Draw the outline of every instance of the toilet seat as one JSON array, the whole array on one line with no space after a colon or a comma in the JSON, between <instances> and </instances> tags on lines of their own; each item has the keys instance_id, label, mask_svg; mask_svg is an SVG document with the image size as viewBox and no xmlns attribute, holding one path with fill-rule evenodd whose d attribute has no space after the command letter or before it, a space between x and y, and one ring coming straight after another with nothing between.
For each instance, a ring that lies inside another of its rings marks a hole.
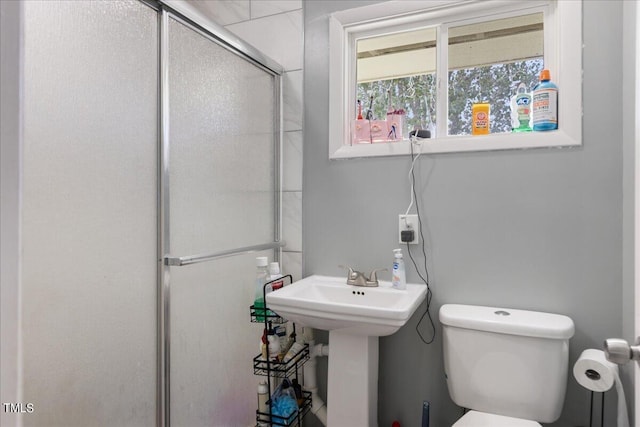
<instances>
[{"instance_id":1,"label":"toilet seat","mask_svg":"<svg viewBox=\"0 0 640 427\"><path fill-rule=\"evenodd\" d=\"M540 427L542 425L534 421L486 413L470 410L451 427Z\"/></svg>"}]
</instances>

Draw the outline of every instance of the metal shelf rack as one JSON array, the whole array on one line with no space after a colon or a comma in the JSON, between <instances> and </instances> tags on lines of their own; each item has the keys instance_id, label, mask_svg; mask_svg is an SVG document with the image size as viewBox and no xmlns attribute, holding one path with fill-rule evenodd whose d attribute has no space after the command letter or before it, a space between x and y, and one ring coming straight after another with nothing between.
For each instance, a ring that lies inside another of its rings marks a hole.
<instances>
[{"instance_id":1,"label":"metal shelf rack","mask_svg":"<svg viewBox=\"0 0 640 427\"><path fill-rule=\"evenodd\" d=\"M261 353L253 358L254 375L266 376L269 393L272 389L271 378L294 378L298 381L298 373L303 364L310 358L308 343L304 345L288 362L265 359ZM269 411L265 413L256 409L256 426L261 427L266 425L273 426L300 426L303 417L309 412L312 402L311 392L303 391L302 402L298 401L298 409L287 417L283 417L273 414L271 398L267 401ZM250 306L250 322L255 323L264 323L264 327L268 330L270 324L283 324L288 321L267 308L266 300L266 291L268 286L279 280L288 280L288 284L293 283L292 275L286 275L281 278L267 282L263 287L263 299L265 303L265 308ZM266 354L269 354L268 341L267 344ZM295 337L295 324L293 324L293 333Z\"/></svg>"}]
</instances>

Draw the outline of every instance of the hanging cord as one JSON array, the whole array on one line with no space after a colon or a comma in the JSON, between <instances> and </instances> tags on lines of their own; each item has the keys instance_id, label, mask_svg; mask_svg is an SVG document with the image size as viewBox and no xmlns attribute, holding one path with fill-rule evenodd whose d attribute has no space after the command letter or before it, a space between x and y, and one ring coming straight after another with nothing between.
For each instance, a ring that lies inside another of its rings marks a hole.
<instances>
[{"instance_id":1,"label":"hanging cord","mask_svg":"<svg viewBox=\"0 0 640 427\"><path fill-rule=\"evenodd\" d=\"M410 141L412 163L409 175L411 185L410 189L411 195L411 203L407 211L407 215L415 201L416 212L418 219L422 252L423 256L425 276L423 276L412 255L409 243L407 241L407 251L417 273L420 278L427 286L426 305L426 310L422 315L416 326L416 331L422 341L426 344L430 344L434 342L436 335L436 330L434 322L431 315L430 310L433 295L429 281L429 273L427 263L427 256L425 246L425 240L423 234L423 229L415 187L415 178L414 167L417 159L422 154L422 150L414 157L413 145L414 139ZM431 338L426 340L420 331L419 327L426 315L428 317L432 333ZM417 137L415 137L415 141L418 141Z\"/></svg>"},{"instance_id":2,"label":"hanging cord","mask_svg":"<svg viewBox=\"0 0 640 427\"><path fill-rule=\"evenodd\" d=\"M413 150L413 141L410 140L412 161L411 167L408 174L408 177L411 183L410 191L411 199L410 204L405 213L405 216L408 215L414 203L415 195L414 182L415 184L414 169L415 163L422 153L421 149L418 155L414 157ZM416 209L417 211L417 204Z\"/></svg>"}]
</instances>

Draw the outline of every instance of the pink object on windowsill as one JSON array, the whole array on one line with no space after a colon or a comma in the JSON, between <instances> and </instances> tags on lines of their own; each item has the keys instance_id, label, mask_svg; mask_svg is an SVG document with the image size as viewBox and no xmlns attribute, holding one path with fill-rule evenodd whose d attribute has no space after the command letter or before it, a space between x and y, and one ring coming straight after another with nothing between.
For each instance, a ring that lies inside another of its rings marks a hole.
<instances>
[{"instance_id":1,"label":"pink object on windowsill","mask_svg":"<svg viewBox=\"0 0 640 427\"><path fill-rule=\"evenodd\" d=\"M387 142L397 141L402 140L403 114L391 114L387 116L387 120L352 120L351 132L352 144Z\"/></svg>"}]
</instances>

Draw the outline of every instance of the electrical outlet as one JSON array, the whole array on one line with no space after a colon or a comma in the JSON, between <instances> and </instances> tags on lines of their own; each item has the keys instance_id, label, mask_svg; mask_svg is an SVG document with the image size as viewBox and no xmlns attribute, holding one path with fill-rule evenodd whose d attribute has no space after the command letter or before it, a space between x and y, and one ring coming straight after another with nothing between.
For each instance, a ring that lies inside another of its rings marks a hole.
<instances>
[{"instance_id":1,"label":"electrical outlet","mask_svg":"<svg viewBox=\"0 0 640 427\"><path fill-rule=\"evenodd\" d=\"M419 225L418 216L414 214L407 215L399 214L399 226L398 237L399 243L403 245L407 243L402 241L401 233L405 230L412 230L414 234L413 235L413 240L410 241L409 244L418 244L419 241L418 238L420 232Z\"/></svg>"}]
</instances>

